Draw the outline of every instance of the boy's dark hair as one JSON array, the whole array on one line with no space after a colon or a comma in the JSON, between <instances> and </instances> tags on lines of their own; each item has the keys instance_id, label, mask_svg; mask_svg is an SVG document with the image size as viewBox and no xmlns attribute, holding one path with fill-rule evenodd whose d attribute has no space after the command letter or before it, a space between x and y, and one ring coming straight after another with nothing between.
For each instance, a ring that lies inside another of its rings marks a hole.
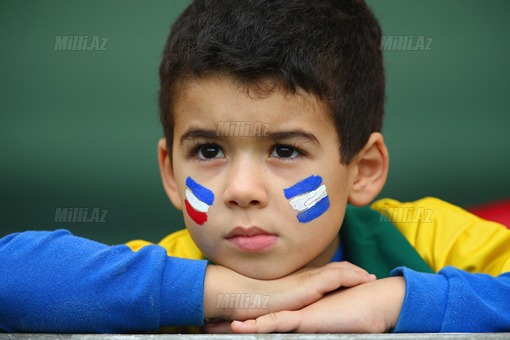
<instances>
[{"instance_id":1,"label":"boy's dark hair","mask_svg":"<svg viewBox=\"0 0 510 340\"><path fill-rule=\"evenodd\" d=\"M348 164L367 142L370 133L381 130L384 105L385 82L381 48L381 30L377 21L363 0L196 0L182 13L173 26L164 50L160 70L160 92L159 97L160 117L170 153L173 139L173 120L172 103L178 95L178 83L190 77L197 78L212 73L227 74L247 88L261 89L268 80L288 92L293 93L301 89L316 96L325 102L331 113L339 136L341 163Z\"/></svg>"}]
</instances>

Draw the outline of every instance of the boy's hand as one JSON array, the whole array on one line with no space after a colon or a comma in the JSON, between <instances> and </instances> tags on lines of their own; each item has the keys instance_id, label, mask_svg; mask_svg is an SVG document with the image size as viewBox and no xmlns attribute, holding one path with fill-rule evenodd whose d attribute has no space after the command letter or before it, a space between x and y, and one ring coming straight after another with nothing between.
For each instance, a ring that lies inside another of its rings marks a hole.
<instances>
[{"instance_id":1,"label":"boy's hand","mask_svg":"<svg viewBox=\"0 0 510 340\"><path fill-rule=\"evenodd\" d=\"M329 263L321 268L306 268L282 278L273 280L258 280L246 277L224 267L216 265L208 265L206 274L204 292L204 311L206 319L241 320L253 319L260 316L284 310L297 310L309 305L320 299L327 293L342 287L350 287L375 280L375 276L368 274L365 270L347 262ZM255 328L251 327L248 332ZM255 303L254 299L258 299Z\"/></svg>"},{"instance_id":2,"label":"boy's hand","mask_svg":"<svg viewBox=\"0 0 510 340\"><path fill-rule=\"evenodd\" d=\"M261 333L284 332L321 333L379 333L388 331L395 327L399 316L405 292L405 283L403 277L392 277L364 284L351 288L338 291L326 296L319 301L300 310L294 311L285 311L267 314L256 319L243 322L235 321L231 323L231 330L236 333Z\"/></svg>"}]
</instances>

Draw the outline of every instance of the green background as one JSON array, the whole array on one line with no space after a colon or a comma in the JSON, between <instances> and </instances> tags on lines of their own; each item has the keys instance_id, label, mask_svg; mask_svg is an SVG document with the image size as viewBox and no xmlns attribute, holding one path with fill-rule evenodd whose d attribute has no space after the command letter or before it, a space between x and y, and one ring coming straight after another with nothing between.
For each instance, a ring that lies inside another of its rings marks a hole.
<instances>
[{"instance_id":1,"label":"green background","mask_svg":"<svg viewBox=\"0 0 510 340\"><path fill-rule=\"evenodd\" d=\"M156 144L162 133L158 120L157 99L158 84L157 69L169 26L190 1L13 1L0 2L0 195L1 199L0 236L21 230L66 228L76 234L112 244L138 238L156 241L183 224L182 217L171 205L162 188L157 164ZM510 196L509 116L510 34L510 1L427 0L371 0L370 4L380 20L386 36L408 36L432 38L431 51L386 51L387 99L384 133L391 157L390 176L382 195L410 201L430 194L465 207ZM108 210L105 223L54 223L56 209L66 207L98 208ZM54 51L56 37L67 35L107 37L106 51Z\"/></svg>"}]
</instances>

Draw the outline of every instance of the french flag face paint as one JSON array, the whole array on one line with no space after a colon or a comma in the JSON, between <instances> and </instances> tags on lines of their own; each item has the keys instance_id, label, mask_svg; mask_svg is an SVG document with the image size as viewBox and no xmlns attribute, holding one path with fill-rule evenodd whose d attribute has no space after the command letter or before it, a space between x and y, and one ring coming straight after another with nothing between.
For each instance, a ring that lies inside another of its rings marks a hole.
<instances>
[{"instance_id":1,"label":"french flag face paint","mask_svg":"<svg viewBox=\"0 0 510 340\"><path fill-rule=\"evenodd\" d=\"M299 222L304 223L310 222L325 213L330 206L330 202L327 193L325 184L322 184L322 177L318 176L311 176L284 190L284 194L287 199L291 199L290 203L294 210L298 210L297 218Z\"/></svg>"},{"instance_id":2,"label":"french flag face paint","mask_svg":"<svg viewBox=\"0 0 510 340\"><path fill-rule=\"evenodd\" d=\"M186 182L187 188L185 192L186 196L185 202L186 210L191 219L197 224L202 225L207 221L207 212L210 206L214 201L214 195L212 191L202 186L189 177L187 177Z\"/></svg>"}]
</instances>

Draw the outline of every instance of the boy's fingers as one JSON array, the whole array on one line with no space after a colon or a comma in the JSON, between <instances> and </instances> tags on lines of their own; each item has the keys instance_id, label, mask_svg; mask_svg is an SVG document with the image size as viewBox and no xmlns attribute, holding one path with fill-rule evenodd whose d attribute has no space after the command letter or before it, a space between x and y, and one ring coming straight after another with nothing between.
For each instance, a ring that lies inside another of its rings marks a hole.
<instances>
[{"instance_id":1,"label":"boy's fingers","mask_svg":"<svg viewBox=\"0 0 510 340\"><path fill-rule=\"evenodd\" d=\"M233 333L233 332L231 328L231 322L229 321L216 321L212 322L209 322L204 325L203 328L206 333L215 334L224 334Z\"/></svg>"},{"instance_id":2,"label":"boy's fingers","mask_svg":"<svg viewBox=\"0 0 510 340\"><path fill-rule=\"evenodd\" d=\"M351 269L355 271L357 271L367 274L369 273L364 269L351 263L347 261L343 261L338 263L337 264L342 267Z\"/></svg>"},{"instance_id":3,"label":"boy's fingers","mask_svg":"<svg viewBox=\"0 0 510 340\"><path fill-rule=\"evenodd\" d=\"M280 312L272 313L261 316L254 320L240 321L233 321L230 328L236 333L271 333L275 332L280 333L295 331L300 324L300 316L299 311L284 311Z\"/></svg>"},{"instance_id":4,"label":"boy's fingers","mask_svg":"<svg viewBox=\"0 0 510 340\"><path fill-rule=\"evenodd\" d=\"M374 275L341 267L334 267L329 269L320 271L312 274L311 281L317 291L322 294L330 292L341 287L350 287L375 280L376 279Z\"/></svg>"}]
</instances>

